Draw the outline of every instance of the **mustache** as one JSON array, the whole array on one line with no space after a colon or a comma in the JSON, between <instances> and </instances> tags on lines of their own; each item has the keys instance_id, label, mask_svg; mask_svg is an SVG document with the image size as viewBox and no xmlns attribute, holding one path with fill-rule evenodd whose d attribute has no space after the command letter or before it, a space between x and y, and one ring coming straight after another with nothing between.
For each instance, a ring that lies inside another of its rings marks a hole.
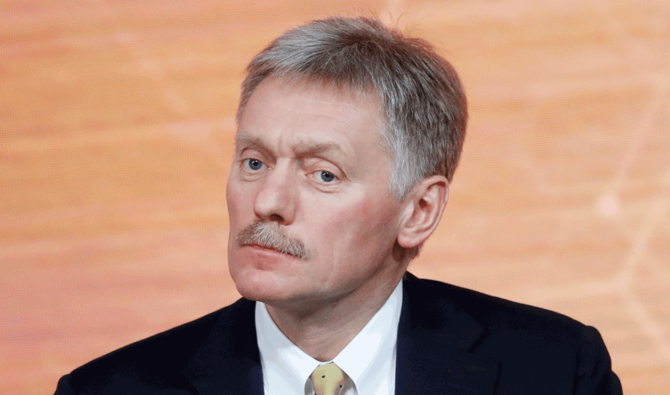
<instances>
[{"instance_id":1,"label":"mustache","mask_svg":"<svg viewBox=\"0 0 670 395\"><path fill-rule=\"evenodd\" d=\"M241 230L236 237L236 241L239 246L254 245L258 245L264 247L271 248L282 253L294 256L301 259L306 259L308 256L304 243L299 239L286 234L277 222L266 222L262 220L256 220L255 222Z\"/></svg>"}]
</instances>

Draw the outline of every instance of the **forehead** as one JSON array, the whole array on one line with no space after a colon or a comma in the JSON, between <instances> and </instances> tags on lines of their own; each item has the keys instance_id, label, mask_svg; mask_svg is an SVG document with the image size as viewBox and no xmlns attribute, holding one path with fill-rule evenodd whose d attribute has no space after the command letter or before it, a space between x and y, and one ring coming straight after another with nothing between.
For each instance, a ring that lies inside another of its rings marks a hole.
<instances>
[{"instance_id":1,"label":"forehead","mask_svg":"<svg viewBox=\"0 0 670 395\"><path fill-rule=\"evenodd\" d=\"M291 79L281 79L274 77L267 77L256 89L249 99L239 120L236 142L273 143L290 146L300 150L311 149L315 144L320 148L333 148L338 145L343 149L355 150L356 146L361 144L369 146L371 142L381 147L381 130L385 124L379 98L376 94L359 90L349 90L331 85Z\"/></svg>"}]
</instances>

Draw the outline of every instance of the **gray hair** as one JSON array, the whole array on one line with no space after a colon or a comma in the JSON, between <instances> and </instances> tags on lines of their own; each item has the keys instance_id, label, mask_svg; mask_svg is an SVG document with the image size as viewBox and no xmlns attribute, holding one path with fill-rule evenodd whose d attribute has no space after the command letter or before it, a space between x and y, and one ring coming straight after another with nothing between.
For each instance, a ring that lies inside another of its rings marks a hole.
<instances>
[{"instance_id":1,"label":"gray hair","mask_svg":"<svg viewBox=\"0 0 670 395\"><path fill-rule=\"evenodd\" d=\"M407 37L397 30L387 27L380 20L364 17L331 17L326 19L313 21L283 33L253 59L247 67L247 75L242 84L242 91L237 116L238 123L251 94L267 76L294 79L305 79L338 87L351 88L364 92L370 90L378 94L386 117L381 136L384 147L392 157L393 164L389 188L399 201L421 180L432 175L443 175L451 182L460 157L467 123L467 104L465 95L456 71L447 61L436 53L431 45L423 39Z\"/></svg>"}]
</instances>

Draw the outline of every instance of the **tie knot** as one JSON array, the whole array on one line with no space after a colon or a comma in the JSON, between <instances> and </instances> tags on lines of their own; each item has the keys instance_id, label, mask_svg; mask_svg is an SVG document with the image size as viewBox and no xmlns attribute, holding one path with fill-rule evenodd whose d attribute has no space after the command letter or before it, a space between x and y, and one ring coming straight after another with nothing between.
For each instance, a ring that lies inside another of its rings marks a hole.
<instances>
[{"instance_id":1,"label":"tie knot","mask_svg":"<svg viewBox=\"0 0 670 395\"><path fill-rule=\"evenodd\" d=\"M333 362L327 364L321 365L314 370L310 377L315 391L315 395L340 395L346 382L350 378Z\"/></svg>"}]
</instances>

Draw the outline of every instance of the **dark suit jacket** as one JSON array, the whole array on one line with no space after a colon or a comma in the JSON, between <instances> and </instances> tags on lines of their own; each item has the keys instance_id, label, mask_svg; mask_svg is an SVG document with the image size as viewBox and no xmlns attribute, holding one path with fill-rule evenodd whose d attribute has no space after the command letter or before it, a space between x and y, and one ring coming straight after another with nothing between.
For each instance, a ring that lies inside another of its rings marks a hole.
<instances>
[{"instance_id":1,"label":"dark suit jacket","mask_svg":"<svg viewBox=\"0 0 670 395\"><path fill-rule=\"evenodd\" d=\"M396 394L534 394L622 394L619 378L612 372L609 355L597 330L554 312L515 303L439 282L419 279L408 273L404 279L403 303L398 331L396 382ZM194 321L120 349L80 367L59 380L56 394L252 394L263 395L262 372L254 322L254 302L240 298L236 303Z\"/></svg>"}]
</instances>

